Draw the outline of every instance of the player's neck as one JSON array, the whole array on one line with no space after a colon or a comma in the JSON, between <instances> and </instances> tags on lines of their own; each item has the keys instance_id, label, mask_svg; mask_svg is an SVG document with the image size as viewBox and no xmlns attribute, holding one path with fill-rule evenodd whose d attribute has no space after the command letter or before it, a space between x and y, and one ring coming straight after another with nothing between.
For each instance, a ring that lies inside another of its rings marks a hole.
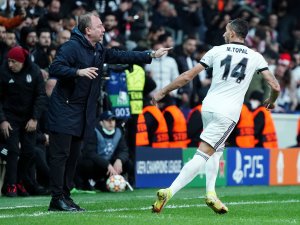
<instances>
[{"instance_id":1,"label":"player's neck","mask_svg":"<svg viewBox=\"0 0 300 225\"><path fill-rule=\"evenodd\" d=\"M239 44L244 45L245 43L243 39L236 38L232 38L234 39L231 39L229 43L232 44Z\"/></svg>"}]
</instances>

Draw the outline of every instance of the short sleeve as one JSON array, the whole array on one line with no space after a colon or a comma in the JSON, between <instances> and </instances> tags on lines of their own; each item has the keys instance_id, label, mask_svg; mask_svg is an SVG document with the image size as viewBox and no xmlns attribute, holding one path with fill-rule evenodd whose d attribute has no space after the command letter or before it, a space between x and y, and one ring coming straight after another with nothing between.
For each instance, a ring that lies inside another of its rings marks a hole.
<instances>
[{"instance_id":1,"label":"short sleeve","mask_svg":"<svg viewBox=\"0 0 300 225\"><path fill-rule=\"evenodd\" d=\"M216 47L214 47L206 53L202 58L200 61L200 64L206 68L212 67L213 63L214 54Z\"/></svg>"},{"instance_id":2,"label":"short sleeve","mask_svg":"<svg viewBox=\"0 0 300 225\"><path fill-rule=\"evenodd\" d=\"M261 54L257 53L257 60L258 58L257 62L258 62L256 70L259 72L261 72L265 70L268 70L268 64L264 58Z\"/></svg>"}]
</instances>

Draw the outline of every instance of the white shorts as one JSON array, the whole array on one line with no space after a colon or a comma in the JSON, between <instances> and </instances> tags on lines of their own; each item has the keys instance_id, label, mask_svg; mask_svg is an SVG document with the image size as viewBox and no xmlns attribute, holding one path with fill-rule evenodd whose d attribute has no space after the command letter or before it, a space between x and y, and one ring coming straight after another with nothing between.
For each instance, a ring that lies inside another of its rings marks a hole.
<instances>
[{"instance_id":1,"label":"white shorts","mask_svg":"<svg viewBox=\"0 0 300 225\"><path fill-rule=\"evenodd\" d=\"M201 139L213 147L216 151L221 150L225 147L225 142L230 134L233 130L236 124L234 121L218 113L217 113L202 111L203 131L200 136Z\"/></svg>"}]
</instances>

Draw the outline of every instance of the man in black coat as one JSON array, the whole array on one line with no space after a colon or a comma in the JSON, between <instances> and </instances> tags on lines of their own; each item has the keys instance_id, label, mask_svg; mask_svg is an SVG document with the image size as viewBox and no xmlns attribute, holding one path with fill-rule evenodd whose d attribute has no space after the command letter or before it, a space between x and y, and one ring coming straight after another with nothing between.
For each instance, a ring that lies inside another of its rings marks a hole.
<instances>
[{"instance_id":1,"label":"man in black coat","mask_svg":"<svg viewBox=\"0 0 300 225\"><path fill-rule=\"evenodd\" d=\"M7 54L8 59L3 65L1 69L0 84L0 126L1 132L6 140L6 147L8 150L5 180L6 187L3 188L5 196L14 197L18 195L24 196L29 195L20 181L25 180L29 168L33 162L34 156L34 149L36 142L36 134L37 122L46 106L47 100L43 78L39 67L30 60L27 50L20 47L13 47ZM17 166L19 173L17 177ZM19 145L21 143L21 150Z\"/></svg>"},{"instance_id":2,"label":"man in black coat","mask_svg":"<svg viewBox=\"0 0 300 225\"><path fill-rule=\"evenodd\" d=\"M50 187L52 198L49 207L49 211L84 211L70 197L70 191L72 187L77 160L79 156L82 141L91 135L96 124L96 115L97 103L100 93L101 76L103 71L103 63L118 64L151 63L151 58L160 57L166 54L169 48L161 48L156 51L134 52L119 51L112 49L105 49L100 42L102 41L105 30L98 14L88 13L79 17L78 26L72 32L70 41L66 42L58 51L55 59L51 65L49 71L50 77L54 77L58 80L51 96L48 115L48 128L50 132Z\"/></svg>"}]
</instances>

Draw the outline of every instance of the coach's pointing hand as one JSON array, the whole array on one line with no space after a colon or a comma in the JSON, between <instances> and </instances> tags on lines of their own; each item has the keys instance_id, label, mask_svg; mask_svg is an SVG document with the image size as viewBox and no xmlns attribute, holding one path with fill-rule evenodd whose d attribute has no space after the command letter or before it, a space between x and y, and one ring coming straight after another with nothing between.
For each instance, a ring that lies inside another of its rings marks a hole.
<instances>
[{"instance_id":1,"label":"coach's pointing hand","mask_svg":"<svg viewBox=\"0 0 300 225\"><path fill-rule=\"evenodd\" d=\"M172 47L168 47L170 48L159 48L159 49L155 51L154 56L154 58L160 58L162 56L167 54L170 49L171 51Z\"/></svg>"}]
</instances>

